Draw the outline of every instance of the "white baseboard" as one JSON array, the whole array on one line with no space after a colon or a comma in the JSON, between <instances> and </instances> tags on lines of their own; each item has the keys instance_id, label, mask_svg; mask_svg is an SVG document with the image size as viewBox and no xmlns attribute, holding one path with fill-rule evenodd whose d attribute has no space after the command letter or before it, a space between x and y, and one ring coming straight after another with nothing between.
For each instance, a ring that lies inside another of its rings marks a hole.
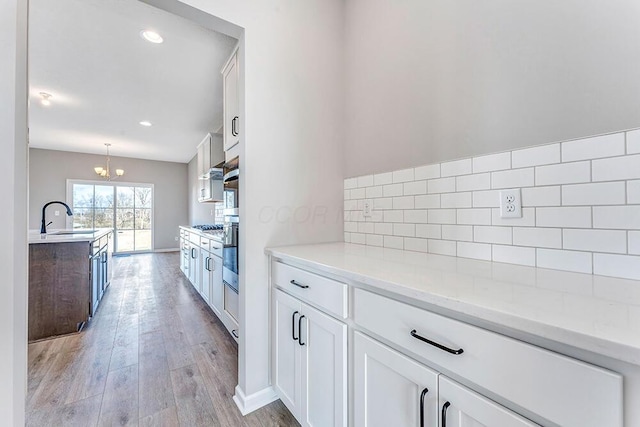
<instances>
[{"instance_id":1,"label":"white baseboard","mask_svg":"<svg viewBox=\"0 0 640 427\"><path fill-rule=\"evenodd\" d=\"M243 416L248 414L278 399L274 389L270 386L253 394L246 396L238 384L235 389L235 394L233 399Z\"/></svg>"},{"instance_id":2,"label":"white baseboard","mask_svg":"<svg viewBox=\"0 0 640 427\"><path fill-rule=\"evenodd\" d=\"M152 252L157 253L173 252L177 252L181 250L178 248L168 248L166 249L157 249Z\"/></svg>"}]
</instances>

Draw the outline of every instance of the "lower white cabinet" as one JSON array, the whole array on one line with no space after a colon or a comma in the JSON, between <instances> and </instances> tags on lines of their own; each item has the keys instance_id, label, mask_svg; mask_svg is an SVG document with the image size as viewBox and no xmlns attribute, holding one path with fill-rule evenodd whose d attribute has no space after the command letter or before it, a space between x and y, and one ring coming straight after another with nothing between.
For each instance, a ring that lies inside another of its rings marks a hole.
<instances>
[{"instance_id":1,"label":"lower white cabinet","mask_svg":"<svg viewBox=\"0 0 640 427\"><path fill-rule=\"evenodd\" d=\"M537 425L421 364L365 335L355 331L354 360L354 417L356 426L377 427L395 426L418 427L434 426L479 427L521 427Z\"/></svg>"},{"instance_id":2,"label":"lower white cabinet","mask_svg":"<svg viewBox=\"0 0 640 427\"><path fill-rule=\"evenodd\" d=\"M347 426L347 328L345 324L283 292L275 288L273 295L273 352L274 388L283 402L303 426Z\"/></svg>"},{"instance_id":3,"label":"lower white cabinet","mask_svg":"<svg viewBox=\"0 0 640 427\"><path fill-rule=\"evenodd\" d=\"M210 252L204 249L200 249L201 273L200 294L207 304L210 305L212 275L215 264Z\"/></svg>"}]
</instances>

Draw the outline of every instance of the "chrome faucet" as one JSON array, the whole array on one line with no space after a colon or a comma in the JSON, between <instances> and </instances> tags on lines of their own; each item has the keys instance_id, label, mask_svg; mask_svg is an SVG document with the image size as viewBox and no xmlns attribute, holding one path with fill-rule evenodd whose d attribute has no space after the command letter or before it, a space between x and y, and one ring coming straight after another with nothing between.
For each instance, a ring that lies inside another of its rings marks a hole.
<instances>
[{"instance_id":1,"label":"chrome faucet","mask_svg":"<svg viewBox=\"0 0 640 427\"><path fill-rule=\"evenodd\" d=\"M51 223L47 224L46 222L45 215L45 211L48 206L52 204L59 204L63 205L66 209L67 212L66 212L68 216L72 216L73 214L69 206L65 203L61 201L52 201L45 204L42 209L41 228L40 233L42 234L46 234L46 227Z\"/></svg>"}]
</instances>

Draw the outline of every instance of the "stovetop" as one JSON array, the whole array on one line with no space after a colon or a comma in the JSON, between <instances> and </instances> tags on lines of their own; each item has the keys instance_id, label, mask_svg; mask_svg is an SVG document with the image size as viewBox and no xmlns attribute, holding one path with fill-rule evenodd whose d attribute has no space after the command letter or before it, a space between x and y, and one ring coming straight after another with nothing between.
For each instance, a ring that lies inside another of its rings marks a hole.
<instances>
[{"instance_id":1,"label":"stovetop","mask_svg":"<svg viewBox=\"0 0 640 427\"><path fill-rule=\"evenodd\" d=\"M202 225L194 225L191 227L202 231L208 231L223 230L223 225L221 224L204 224Z\"/></svg>"}]
</instances>

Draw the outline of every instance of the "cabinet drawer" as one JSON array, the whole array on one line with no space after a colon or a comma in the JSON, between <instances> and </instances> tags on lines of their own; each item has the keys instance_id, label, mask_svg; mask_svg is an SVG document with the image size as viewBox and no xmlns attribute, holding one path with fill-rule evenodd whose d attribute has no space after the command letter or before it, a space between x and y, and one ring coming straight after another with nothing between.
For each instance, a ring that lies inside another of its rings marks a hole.
<instances>
[{"instance_id":1,"label":"cabinet drawer","mask_svg":"<svg viewBox=\"0 0 640 427\"><path fill-rule=\"evenodd\" d=\"M210 244L210 238L200 237L200 241L199 244L203 249L208 250L209 250Z\"/></svg>"},{"instance_id":2,"label":"cabinet drawer","mask_svg":"<svg viewBox=\"0 0 640 427\"><path fill-rule=\"evenodd\" d=\"M300 299L325 310L341 318L346 318L348 314L347 298L348 288L346 284L294 267L278 262L273 262L272 267L272 276L273 284L285 290Z\"/></svg>"},{"instance_id":3,"label":"cabinet drawer","mask_svg":"<svg viewBox=\"0 0 640 427\"><path fill-rule=\"evenodd\" d=\"M398 345L412 355L451 372L552 422L564 426L623 426L622 377L618 374L554 353L526 343L362 290L356 289L354 295L354 319L356 324ZM463 350L459 355L450 353L436 344L452 350ZM411 334L412 330L417 335L433 343L428 343Z\"/></svg>"},{"instance_id":4,"label":"cabinet drawer","mask_svg":"<svg viewBox=\"0 0 640 427\"><path fill-rule=\"evenodd\" d=\"M211 239L210 241L209 250L212 254L221 258L222 258L223 254L223 246L222 242L219 242L215 240Z\"/></svg>"}]
</instances>

